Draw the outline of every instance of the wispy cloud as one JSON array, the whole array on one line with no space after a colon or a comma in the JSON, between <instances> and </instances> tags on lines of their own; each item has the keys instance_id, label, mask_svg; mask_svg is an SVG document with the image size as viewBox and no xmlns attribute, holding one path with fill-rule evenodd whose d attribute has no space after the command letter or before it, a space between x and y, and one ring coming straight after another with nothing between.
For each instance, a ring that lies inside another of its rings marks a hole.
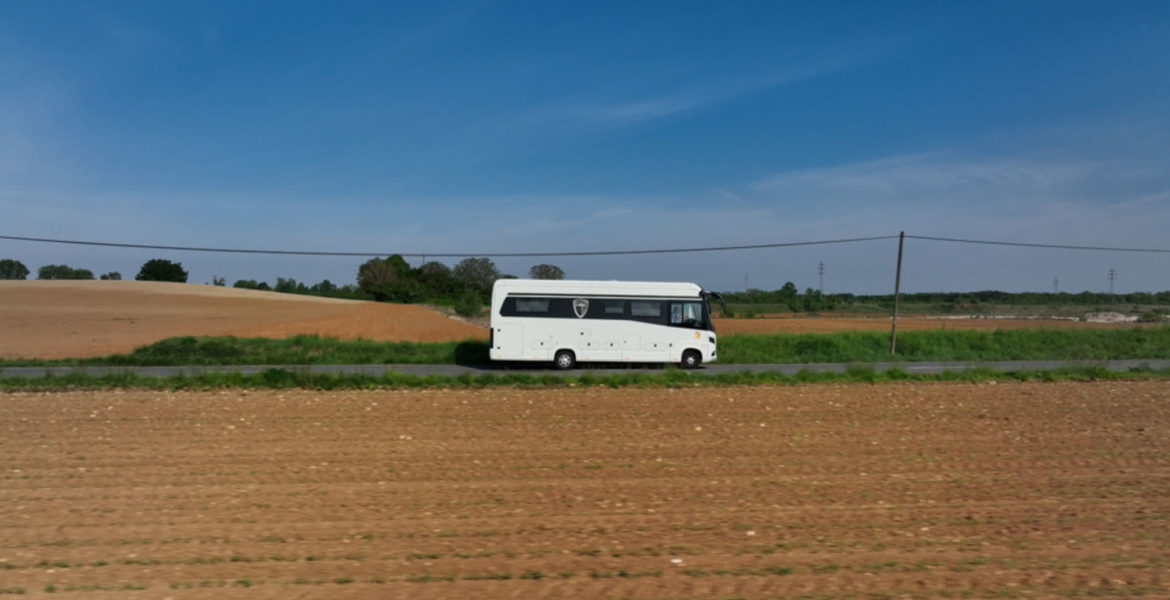
<instances>
[{"instance_id":1,"label":"wispy cloud","mask_svg":"<svg viewBox=\"0 0 1170 600\"><path fill-rule=\"evenodd\" d=\"M845 165L788 172L753 183L748 188L758 201L777 207L817 230L832 227L838 230L871 231L876 227L891 231L907 229L920 234L948 235L961 234L980 238L1124 245L1131 243L1160 246L1160 229L1169 224L1170 178L1151 178L1145 164L1122 165L1109 160L1041 159L1026 157L975 158L938 154L921 154L890 157Z\"/></svg>"},{"instance_id":2,"label":"wispy cloud","mask_svg":"<svg viewBox=\"0 0 1170 600\"><path fill-rule=\"evenodd\" d=\"M1087 161L1062 162L1027 159L971 159L939 154L916 154L898 156L837 166L793 171L766 178L751 185L751 189L774 199L804 204L808 203L846 205L895 203L901 205L925 202L950 204L959 203L1008 201L1076 196L1080 182L1105 174L1105 165Z\"/></svg>"},{"instance_id":3,"label":"wispy cloud","mask_svg":"<svg viewBox=\"0 0 1170 600\"><path fill-rule=\"evenodd\" d=\"M699 75L673 89L664 90L656 94L631 94L623 99L566 102L532 109L519 120L531 125L562 127L615 128L663 119L694 112L752 94L804 81L833 72L859 67L870 62L888 50L891 44L875 44L864 48L858 47L845 51L834 51L816 59L796 61L789 65L777 67L762 74L752 74L729 77L717 74Z\"/></svg>"}]
</instances>

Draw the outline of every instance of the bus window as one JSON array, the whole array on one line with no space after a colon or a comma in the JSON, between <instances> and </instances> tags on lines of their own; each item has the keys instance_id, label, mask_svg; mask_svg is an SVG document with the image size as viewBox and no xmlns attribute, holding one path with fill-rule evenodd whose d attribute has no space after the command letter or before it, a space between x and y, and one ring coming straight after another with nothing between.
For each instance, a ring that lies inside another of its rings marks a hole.
<instances>
[{"instance_id":1,"label":"bus window","mask_svg":"<svg viewBox=\"0 0 1170 600\"><path fill-rule=\"evenodd\" d=\"M529 299L517 298L515 301L516 312L520 314L545 314L549 312L549 305L550 303L548 299Z\"/></svg>"},{"instance_id":2,"label":"bus window","mask_svg":"<svg viewBox=\"0 0 1170 600\"><path fill-rule=\"evenodd\" d=\"M630 306L631 316L638 317L649 317L656 318L662 316L662 303L657 301L631 301Z\"/></svg>"},{"instance_id":3,"label":"bus window","mask_svg":"<svg viewBox=\"0 0 1170 600\"><path fill-rule=\"evenodd\" d=\"M683 303L671 303L670 310L670 325L689 328L705 328L705 324L703 316L702 304L698 302L685 302Z\"/></svg>"}]
</instances>

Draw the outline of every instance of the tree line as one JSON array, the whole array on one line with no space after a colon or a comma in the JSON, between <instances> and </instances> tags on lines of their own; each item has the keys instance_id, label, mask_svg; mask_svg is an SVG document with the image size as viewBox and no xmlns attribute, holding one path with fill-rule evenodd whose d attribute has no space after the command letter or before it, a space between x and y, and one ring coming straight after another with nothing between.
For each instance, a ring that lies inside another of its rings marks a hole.
<instances>
[{"instance_id":1,"label":"tree line","mask_svg":"<svg viewBox=\"0 0 1170 600\"><path fill-rule=\"evenodd\" d=\"M988 305L1044 306L1067 305L1075 306L1120 303L1139 305L1170 305L1170 291L1115 294L1090 292L1068 293L1027 292L1015 293L992 290L969 292L940 292L904 293L900 295L900 302L937 305L943 308L949 307ZM810 287L802 294L792 282L786 282L780 289L771 291L752 289L745 292L730 292L723 294L726 302L744 305L784 305L794 312L810 312L829 311L854 305L863 304L892 308L894 301L894 294L869 295L846 293L824 294Z\"/></svg>"},{"instance_id":2,"label":"tree line","mask_svg":"<svg viewBox=\"0 0 1170 600\"><path fill-rule=\"evenodd\" d=\"M181 264L161 259L152 259L143 264L136 278L136 280L186 282L188 273L182 269ZM90 269L76 268L65 265L50 265L41 266L37 272L37 280L95 280L94 274ZM0 259L0 280L26 280L31 273L27 266L15 259ZM102 280L123 280L120 272L114 271L105 273L96 278Z\"/></svg>"},{"instance_id":3,"label":"tree line","mask_svg":"<svg viewBox=\"0 0 1170 600\"><path fill-rule=\"evenodd\" d=\"M491 286L496 279L516 277L501 273L491 259L483 257L466 258L452 267L434 260L414 268L399 254L372 258L358 266L354 284L338 285L328 280L309 285L290 278L277 278L275 284L254 280L237 280L232 287L342 298L405 303L428 303L452 306L460 312L473 313L490 300ZM1094 305L1120 302L1137 305L1170 305L1170 291L1115 294L1089 292L1069 293L1024 292L1020 293L986 290L971 292L934 292L901 294L902 302L946 306L997 305L1044 306L1061 305ZM769 291L754 289L743 292L728 292L723 295L727 302L743 305L782 305L794 312L821 312L862 304L893 307L893 294L865 295L846 293L826 294L809 287L802 294L793 282L786 282L780 289ZM152 259L143 264L135 280L186 282L189 275L180 263L162 259ZM37 279L95 279L93 271L61 265L46 265L37 270ZM27 279L31 272L25 265L15 259L1 259L0 279ZM531 267L527 276L536 279L564 279L565 272L555 265L539 264ZM116 271L103 274L98 278L105 280L122 280L122 275ZM226 286L226 281L218 276L213 278L213 285Z\"/></svg>"},{"instance_id":4,"label":"tree line","mask_svg":"<svg viewBox=\"0 0 1170 600\"><path fill-rule=\"evenodd\" d=\"M354 284L338 285L326 279L317 284L307 285L292 278L277 278L274 285L252 279L235 281L233 287L238 288L376 301L406 303L432 303L452 306L462 314L476 314L482 305L490 301L491 288L496 279L516 277L500 273L493 261L484 257L473 257L462 260L453 267L434 260L413 268L401 255L391 255L385 258L372 258L359 266ZM187 282L188 274L179 263L161 259L152 259L144 263L135 279L141 281ZM94 279L93 271L77 269L64 265L46 265L38 270L37 279ZM12 259L2 259L0 263L0 279L27 279L31 272L24 264ZM538 263L530 268L529 277L537 279L563 279L565 274L559 266ZM122 280L121 273L113 272L100 276L104 280ZM211 284L225 287L226 280L216 275Z\"/></svg>"}]
</instances>

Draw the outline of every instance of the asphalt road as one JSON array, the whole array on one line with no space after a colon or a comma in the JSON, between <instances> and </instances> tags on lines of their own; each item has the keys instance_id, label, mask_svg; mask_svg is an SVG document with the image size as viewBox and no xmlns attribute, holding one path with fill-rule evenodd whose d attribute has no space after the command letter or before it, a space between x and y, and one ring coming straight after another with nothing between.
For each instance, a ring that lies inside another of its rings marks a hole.
<instances>
[{"instance_id":1,"label":"asphalt road","mask_svg":"<svg viewBox=\"0 0 1170 600\"><path fill-rule=\"evenodd\" d=\"M660 366L629 366L585 368L562 371L534 366L526 363L464 366L460 365L280 365L121 367L0 367L0 378L34 378L80 374L95 376L130 373L150 377L163 377L217 373L257 374L272 369L319 374L356 374L378 376L390 372L421 376L438 376L455 377L463 375L512 374L579 376L586 374L599 375L662 371ZM769 364L704 365L693 373L700 375L713 375L746 372L762 373L767 372L794 375L801 371L842 373L851 368L868 368L879 372L897 368L912 374L935 374L983 368L1001 372L1052 370L1074 367L1099 366L1118 373L1139 368L1170 369L1170 359L1149 360L1138 359L1106 361L1014 361L956 362Z\"/></svg>"}]
</instances>

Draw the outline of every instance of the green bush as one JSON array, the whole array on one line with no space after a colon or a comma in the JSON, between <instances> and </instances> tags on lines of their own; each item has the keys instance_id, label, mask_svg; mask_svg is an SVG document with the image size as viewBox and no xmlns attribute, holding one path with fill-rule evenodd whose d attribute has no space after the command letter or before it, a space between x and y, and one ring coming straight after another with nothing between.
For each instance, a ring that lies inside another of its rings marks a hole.
<instances>
[{"instance_id":1,"label":"green bush","mask_svg":"<svg viewBox=\"0 0 1170 600\"><path fill-rule=\"evenodd\" d=\"M478 316L481 310L483 305L479 294L471 290L465 290L458 298L454 305L455 312L461 316L468 318Z\"/></svg>"}]
</instances>

